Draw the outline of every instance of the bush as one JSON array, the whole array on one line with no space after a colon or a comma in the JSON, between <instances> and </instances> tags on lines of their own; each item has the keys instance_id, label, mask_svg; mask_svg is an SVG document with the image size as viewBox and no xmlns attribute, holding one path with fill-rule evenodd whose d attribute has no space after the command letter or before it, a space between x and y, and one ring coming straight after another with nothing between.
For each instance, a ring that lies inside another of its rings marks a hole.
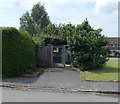
<instances>
[{"instance_id":1,"label":"bush","mask_svg":"<svg viewBox=\"0 0 120 104\"><path fill-rule=\"evenodd\" d=\"M115 57L115 54L113 53L109 54L108 53L108 57Z\"/></svg>"},{"instance_id":2,"label":"bush","mask_svg":"<svg viewBox=\"0 0 120 104\"><path fill-rule=\"evenodd\" d=\"M86 19L83 23L77 26L76 25L76 29L73 35L68 37L68 39L67 37L69 48L68 46L69 52L72 58L72 62L73 66L77 67L84 71L87 70L92 70L97 69L103 67L107 60L108 49L105 49L104 46L106 46L108 43L108 38L101 34L102 29L101 31L101 29L97 29L97 30L91 27Z\"/></svg>"},{"instance_id":3,"label":"bush","mask_svg":"<svg viewBox=\"0 0 120 104\"><path fill-rule=\"evenodd\" d=\"M27 33L26 32L17 30L18 29L7 27L9 28L2 28L2 44L3 42L2 51L2 73L3 77L10 76L17 76L25 72L30 68L34 67L36 62L36 49L35 44L32 39L29 38Z\"/></svg>"},{"instance_id":4,"label":"bush","mask_svg":"<svg viewBox=\"0 0 120 104\"><path fill-rule=\"evenodd\" d=\"M120 53L116 51L111 52L109 55L108 53L108 57L120 57Z\"/></svg>"}]
</instances>

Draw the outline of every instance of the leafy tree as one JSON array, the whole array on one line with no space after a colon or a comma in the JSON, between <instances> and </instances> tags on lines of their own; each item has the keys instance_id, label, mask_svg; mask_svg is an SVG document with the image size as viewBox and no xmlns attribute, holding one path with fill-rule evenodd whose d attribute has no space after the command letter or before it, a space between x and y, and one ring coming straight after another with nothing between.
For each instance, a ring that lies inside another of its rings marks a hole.
<instances>
[{"instance_id":1,"label":"leafy tree","mask_svg":"<svg viewBox=\"0 0 120 104\"><path fill-rule=\"evenodd\" d=\"M61 34L64 38L68 36L72 36L72 34L73 34L75 30L75 26L70 23L68 24L64 25L66 24L61 25L61 23L58 28L58 34Z\"/></svg>"},{"instance_id":2,"label":"leafy tree","mask_svg":"<svg viewBox=\"0 0 120 104\"><path fill-rule=\"evenodd\" d=\"M56 36L56 35L62 38L62 43L60 42L62 45L63 43L66 44L67 42L67 38L68 36L72 36L72 34L73 34L75 30L75 25L74 27L71 23L67 24L61 24L61 23L58 25L50 23L45 29L44 33L49 35L53 35Z\"/></svg>"},{"instance_id":3,"label":"leafy tree","mask_svg":"<svg viewBox=\"0 0 120 104\"><path fill-rule=\"evenodd\" d=\"M31 13L27 12L23 14L23 15L20 19L20 29L27 31L29 34L33 35L34 34L43 32L45 27L50 23L50 20L48 14L45 9L44 5L41 5L40 1L39 3L35 4L32 9Z\"/></svg>"},{"instance_id":4,"label":"leafy tree","mask_svg":"<svg viewBox=\"0 0 120 104\"><path fill-rule=\"evenodd\" d=\"M43 4L42 6L40 2L38 3L37 4L33 6L31 15L33 18L35 25L39 26L41 30L42 29L43 30L50 22L50 20L48 14L45 10L45 8Z\"/></svg>"},{"instance_id":5,"label":"leafy tree","mask_svg":"<svg viewBox=\"0 0 120 104\"><path fill-rule=\"evenodd\" d=\"M81 24L76 26L76 29L73 35L74 36L69 36L67 40L68 40L68 42L70 54L72 57L72 63L75 67L79 67L82 70L91 70L97 68L99 68L103 66L107 60L106 58L108 53L108 50L104 48L103 47L107 45L108 41L107 37L105 37L105 36L101 34L102 29L93 29L89 24L88 20L87 19Z\"/></svg>"},{"instance_id":6,"label":"leafy tree","mask_svg":"<svg viewBox=\"0 0 120 104\"><path fill-rule=\"evenodd\" d=\"M45 29L44 31L46 34L53 35L58 35L58 30L57 25L50 23Z\"/></svg>"},{"instance_id":7,"label":"leafy tree","mask_svg":"<svg viewBox=\"0 0 120 104\"><path fill-rule=\"evenodd\" d=\"M25 13L24 13L22 17L20 19L20 29L23 30L27 31L30 35L35 34L36 33L35 29L35 25L33 20L29 13L27 12Z\"/></svg>"},{"instance_id":8,"label":"leafy tree","mask_svg":"<svg viewBox=\"0 0 120 104\"><path fill-rule=\"evenodd\" d=\"M62 37L57 35L51 35L47 34L49 35L45 34L37 34L36 36L32 37L33 41L38 45L43 46L50 44L57 45L66 45L67 43L68 42L64 41Z\"/></svg>"}]
</instances>

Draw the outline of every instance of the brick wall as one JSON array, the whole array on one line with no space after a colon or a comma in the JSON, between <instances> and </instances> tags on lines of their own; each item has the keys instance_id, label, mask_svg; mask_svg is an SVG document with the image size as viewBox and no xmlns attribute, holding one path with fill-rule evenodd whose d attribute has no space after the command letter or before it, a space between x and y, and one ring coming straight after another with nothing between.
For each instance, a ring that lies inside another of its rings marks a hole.
<instances>
[{"instance_id":1,"label":"brick wall","mask_svg":"<svg viewBox=\"0 0 120 104\"><path fill-rule=\"evenodd\" d=\"M120 38L116 37L109 37L108 40L109 38L109 43L106 47L112 50L120 50Z\"/></svg>"}]
</instances>

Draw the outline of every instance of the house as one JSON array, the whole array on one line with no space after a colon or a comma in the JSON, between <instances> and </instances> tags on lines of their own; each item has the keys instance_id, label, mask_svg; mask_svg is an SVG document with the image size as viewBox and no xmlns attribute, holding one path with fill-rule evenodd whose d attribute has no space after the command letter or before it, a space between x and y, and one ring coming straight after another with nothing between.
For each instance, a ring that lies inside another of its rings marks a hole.
<instances>
[{"instance_id":1,"label":"house","mask_svg":"<svg viewBox=\"0 0 120 104\"><path fill-rule=\"evenodd\" d=\"M120 52L120 37L108 37L109 41L108 45L105 47L111 50L111 52Z\"/></svg>"}]
</instances>

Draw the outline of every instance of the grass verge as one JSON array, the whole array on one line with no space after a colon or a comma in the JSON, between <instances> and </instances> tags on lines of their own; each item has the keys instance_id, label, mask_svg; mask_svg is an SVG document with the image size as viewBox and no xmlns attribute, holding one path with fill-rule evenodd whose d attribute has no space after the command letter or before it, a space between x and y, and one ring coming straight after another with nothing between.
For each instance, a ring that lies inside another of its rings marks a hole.
<instances>
[{"instance_id":1,"label":"grass verge","mask_svg":"<svg viewBox=\"0 0 120 104\"><path fill-rule=\"evenodd\" d=\"M120 67L119 66L120 60L109 60L103 68L90 71L81 71L80 74L81 72L80 77L81 77L80 80L85 81L85 80L90 81L120 81L120 79L118 77L120 74Z\"/></svg>"}]
</instances>

